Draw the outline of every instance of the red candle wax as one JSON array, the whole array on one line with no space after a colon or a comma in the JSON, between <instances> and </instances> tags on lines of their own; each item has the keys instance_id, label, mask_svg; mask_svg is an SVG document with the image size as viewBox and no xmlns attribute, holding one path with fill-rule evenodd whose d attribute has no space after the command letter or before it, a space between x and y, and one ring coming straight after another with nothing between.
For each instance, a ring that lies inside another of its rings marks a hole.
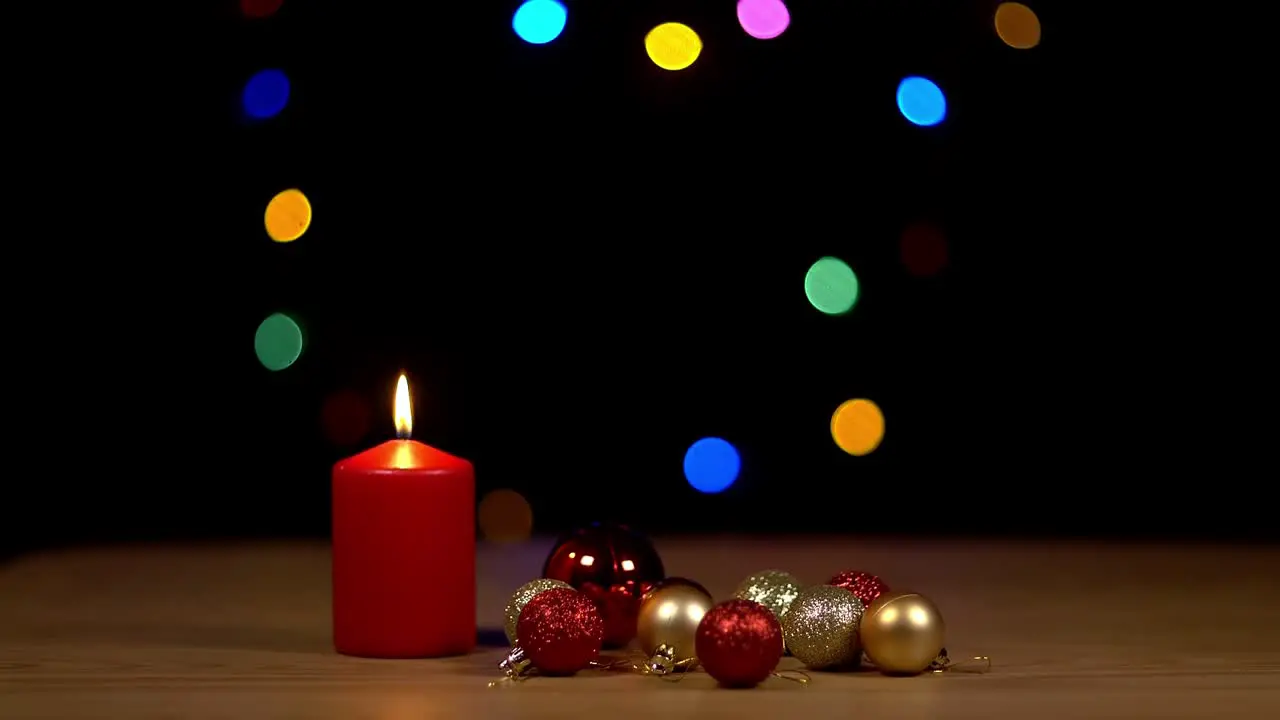
<instances>
[{"instance_id":1,"label":"red candle wax","mask_svg":"<svg viewBox=\"0 0 1280 720\"><path fill-rule=\"evenodd\" d=\"M332 472L333 592L334 645L340 654L378 658L421 658L465 654L476 644L475 509L474 469L470 462L407 438L411 427L407 383L402 376L397 392L397 430L403 439L393 440L336 463Z\"/></svg>"}]
</instances>

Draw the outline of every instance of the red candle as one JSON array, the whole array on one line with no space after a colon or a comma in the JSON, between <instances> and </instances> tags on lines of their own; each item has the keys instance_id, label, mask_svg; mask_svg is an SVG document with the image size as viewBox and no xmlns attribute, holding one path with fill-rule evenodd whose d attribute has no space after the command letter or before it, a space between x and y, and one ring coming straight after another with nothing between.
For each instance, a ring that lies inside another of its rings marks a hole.
<instances>
[{"instance_id":1,"label":"red candle","mask_svg":"<svg viewBox=\"0 0 1280 720\"><path fill-rule=\"evenodd\" d=\"M420 658L465 654L476 644L475 509L474 469L471 463L410 439L412 417L407 380L402 374L397 385L394 413L398 438L336 463L332 472L333 592L334 644L340 654L378 658Z\"/></svg>"}]
</instances>

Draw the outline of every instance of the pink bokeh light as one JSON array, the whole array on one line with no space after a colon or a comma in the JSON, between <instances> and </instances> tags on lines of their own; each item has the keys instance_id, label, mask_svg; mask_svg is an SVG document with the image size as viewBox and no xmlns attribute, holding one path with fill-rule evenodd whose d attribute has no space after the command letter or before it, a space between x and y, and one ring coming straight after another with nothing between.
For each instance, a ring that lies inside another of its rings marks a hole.
<instances>
[{"instance_id":1,"label":"pink bokeh light","mask_svg":"<svg viewBox=\"0 0 1280 720\"><path fill-rule=\"evenodd\" d=\"M737 15L741 26L747 34L754 38L764 40L776 38L788 28L790 23L790 14L783 0L740 0L737 4Z\"/></svg>"}]
</instances>

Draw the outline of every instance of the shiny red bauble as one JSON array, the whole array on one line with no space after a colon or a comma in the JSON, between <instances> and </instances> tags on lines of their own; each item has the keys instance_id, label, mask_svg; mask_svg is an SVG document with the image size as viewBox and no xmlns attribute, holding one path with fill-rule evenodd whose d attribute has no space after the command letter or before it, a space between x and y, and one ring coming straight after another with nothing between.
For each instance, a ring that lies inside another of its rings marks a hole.
<instances>
[{"instance_id":1,"label":"shiny red bauble","mask_svg":"<svg viewBox=\"0 0 1280 720\"><path fill-rule=\"evenodd\" d=\"M603 636L603 622L594 603L578 591L565 588L556 588L539 593L529 600L521 611L517 624L517 646L523 650L525 658L540 672L547 675L568 675L586 668L599 657Z\"/></svg>"},{"instance_id":2,"label":"shiny red bauble","mask_svg":"<svg viewBox=\"0 0 1280 720\"><path fill-rule=\"evenodd\" d=\"M695 643L696 654L702 667L721 685L740 688L753 687L768 678L776 668L783 653L783 635L781 626L773 612L760 603L743 599L734 599L716 605L705 614L697 629Z\"/></svg>"},{"instance_id":3,"label":"shiny red bauble","mask_svg":"<svg viewBox=\"0 0 1280 720\"><path fill-rule=\"evenodd\" d=\"M844 571L831 578L826 584L847 589L862 601L864 607L870 607L873 602L882 595L889 592L889 587L878 577L869 573L858 571Z\"/></svg>"},{"instance_id":4,"label":"shiny red bauble","mask_svg":"<svg viewBox=\"0 0 1280 720\"><path fill-rule=\"evenodd\" d=\"M622 647L635 636L640 601L644 593L665 577L663 564L652 544L645 536L623 525L596 523L568 534L557 543L544 564L543 577L564 581L596 602L604 621L604 644L609 647Z\"/></svg>"}]
</instances>

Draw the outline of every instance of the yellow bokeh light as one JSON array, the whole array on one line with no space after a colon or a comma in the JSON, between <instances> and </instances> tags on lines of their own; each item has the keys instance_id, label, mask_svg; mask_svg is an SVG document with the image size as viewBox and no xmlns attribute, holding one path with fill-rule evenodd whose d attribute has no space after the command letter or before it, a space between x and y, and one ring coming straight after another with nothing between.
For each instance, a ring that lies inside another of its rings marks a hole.
<instances>
[{"instance_id":1,"label":"yellow bokeh light","mask_svg":"<svg viewBox=\"0 0 1280 720\"><path fill-rule=\"evenodd\" d=\"M528 539L532 533L533 519L532 509L527 500L516 491L508 489L501 489L488 492L480 502L477 515L482 538L492 542L518 542Z\"/></svg>"},{"instance_id":2,"label":"yellow bokeh light","mask_svg":"<svg viewBox=\"0 0 1280 720\"><path fill-rule=\"evenodd\" d=\"M271 199L266 209L264 221L267 234L272 240L282 243L292 242L306 233L312 221L312 208L309 200L300 190L290 189L281 192Z\"/></svg>"},{"instance_id":3,"label":"yellow bokeh light","mask_svg":"<svg viewBox=\"0 0 1280 720\"><path fill-rule=\"evenodd\" d=\"M854 399L842 403L831 416L831 433L834 441L841 450L853 456L865 456L874 451L882 442L885 431L885 421L883 413L875 403L866 399Z\"/></svg>"},{"instance_id":4,"label":"yellow bokeh light","mask_svg":"<svg viewBox=\"0 0 1280 720\"><path fill-rule=\"evenodd\" d=\"M645 45L648 56L659 67L673 72L690 67L698 58L702 49L702 41L693 29L681 23L670 22L659 25L651 30L645 37Z\"/></svg>"},{"instance_id":5,"label":"yellow bokeh light","mask_svg":"<svg viewBox=\"0 0 1280 720\"><path fill-rule=\"evenodd\" d=\"M995 15L995 26L997 34L1008 46L1017 49L1030 49L1039 45L1041 34L1040 22L1034 11L1027 6L1016 2L1003 2L997 9Z\"/></svg>"}]
</instances>

